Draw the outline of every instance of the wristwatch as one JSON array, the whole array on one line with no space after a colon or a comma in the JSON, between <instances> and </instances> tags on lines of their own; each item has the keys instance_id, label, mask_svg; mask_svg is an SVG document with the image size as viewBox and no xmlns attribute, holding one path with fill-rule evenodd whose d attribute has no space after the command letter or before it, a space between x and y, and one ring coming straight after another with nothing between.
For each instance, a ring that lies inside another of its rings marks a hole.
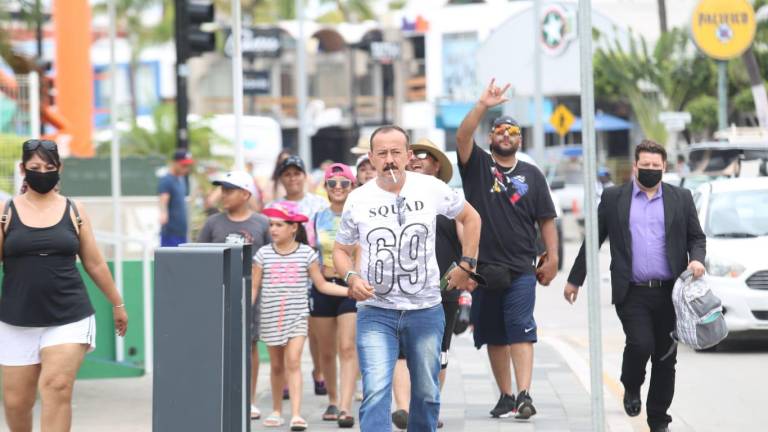
<instances>
[{"instance_id":1,"label":"wristwatch","mask_svg":"<svg viewBox=\"0 0 768 432\"><path fill-rule=\"evenodd\" d=\"M464 262L468 263L470 267L474 269L475 268L477 267L477 259L465 256L463 256L460 258L460 262Z\"/></svg>"}]
</instances>

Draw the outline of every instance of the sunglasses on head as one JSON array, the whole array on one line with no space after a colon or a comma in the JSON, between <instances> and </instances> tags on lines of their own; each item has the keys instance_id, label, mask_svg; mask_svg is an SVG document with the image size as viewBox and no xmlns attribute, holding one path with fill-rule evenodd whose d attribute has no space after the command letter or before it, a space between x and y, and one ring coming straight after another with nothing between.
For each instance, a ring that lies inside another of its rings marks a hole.
<instances>
[{"instance_id":1,"label":"sunglasses on head","mask_svg":"<svg viewBox=\"0 0 768 432\"><path fill-rule=\"evenodd\" d=\"M514 135L520 135L521 131L519 127L517 126L506 124L500 124L494 128L494 134L498 134L501 135L507 133L511 136Z\"/></svg>"},{"instance_id":2,"label":"sunglasses on head","mask_svg":"<svg viewBox=\"0 0 768 432\"><path fill-rule=\"evenodd\" d=\"M57 146L54 141L46 140L31 139L24 142L23 147L23 151L27 152L31 152L36 150L40 147L48 151L57 152Z\"/></svg>"},{"instance_id":3,"label":"sunglasses on head","mask_svg":"<svg viewBox=\"0 0 768 432\"><path fill-rule=\"evenodd\" d=\"M351 186L351 181L347 180L336 180L330 179L326 181L327 186L332 189L338 187L336 186L340 186L343 190Z\"/></svg>"}]
</instances>

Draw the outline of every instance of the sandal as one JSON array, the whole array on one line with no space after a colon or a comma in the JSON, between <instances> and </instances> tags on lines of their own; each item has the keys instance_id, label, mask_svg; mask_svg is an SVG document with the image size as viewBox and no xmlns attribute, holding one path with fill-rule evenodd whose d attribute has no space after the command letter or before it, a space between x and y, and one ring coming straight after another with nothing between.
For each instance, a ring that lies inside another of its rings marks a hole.
<instances>
[{"instance_id":1,"label":"sandal","mask_svg":"<svg viewBox=\"0 0 768 432\"><path fill-rule=\"evenodd\" d=\"M307 428L307 422L302 418L297 416L292 418L290 424L290 430L293 431L305 431Z\"/></svg>"},{"instance_id":2,"label":"sandal","mask_svg":"<svg viewBox=\"0 0 768 432\"><path fill-rule=\"evenodd\" d=\"M281 415L281 414L277 412L272 412L263 422L264 427L279 427L284 425L284 420Z\"/></svg>"},{"instance_id":3,"label":"sandal","mask_svg":"<svg viewBox=\"0 0 768 432\"><path fill-rule=\"evenodd\" d=\"M341 411L338 416L338 426L341 428L351 428L353 427L355 423L355 419L345 411Z\"/></svg>"},{"instance_id":4,"label":"sandal","mask_svg":"<svg viewBox=\"0 0 768 432\"><path fill-rule=\"evenodd\" d=\"M329 405L326 410L324 414L322 416L322 420L325 421L334 421L338 420L339 416L339 412L338 408L334 405Z\"/></svg>"}]
</instances>

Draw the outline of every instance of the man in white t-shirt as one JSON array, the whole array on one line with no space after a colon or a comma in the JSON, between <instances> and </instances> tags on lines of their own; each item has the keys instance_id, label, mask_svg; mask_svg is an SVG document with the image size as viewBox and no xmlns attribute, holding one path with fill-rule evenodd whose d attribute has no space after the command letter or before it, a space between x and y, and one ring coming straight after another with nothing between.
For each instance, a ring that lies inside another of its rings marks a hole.
<instances>
[{"instance_id":1,"label":"man in white t-shirt","mask_svg":"<svg viewBox=\"0 0 768 432\"><path fill-rule=\"evenodd\" d=\"M378 173L376 178L353 191L346 200L332 255L337 272L344 275L352 297L358 301L357 344L364 387L364 398L360 411L361 430L389 431L391 427L389 416L391 401L392 374L400 348L406 356L412 385L409 430L436 431L440 400L438 377L440 369L440 351L445 319L441 304L440 275L435 255L435 219L439 213L464 224L464 241L461 261L447 276L449 288L470 289L470 277L475 271L481 224L479 214L465 201L461 191L453 190L436 178L405 170L411 155L407 133L397 126L383 126L371 135L370 159ZM359 275L354 269L353 259L358 242L362 250Z\"/></svg>"}]
</instances>

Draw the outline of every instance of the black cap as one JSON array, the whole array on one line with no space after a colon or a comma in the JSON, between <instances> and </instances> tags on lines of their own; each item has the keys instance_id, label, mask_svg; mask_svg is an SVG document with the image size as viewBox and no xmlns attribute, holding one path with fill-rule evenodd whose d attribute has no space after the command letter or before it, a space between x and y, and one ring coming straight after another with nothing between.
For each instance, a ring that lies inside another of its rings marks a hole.
<instances>
[{"instance_id":1,"label":"black cap","mask_svg":"<svg viewBox=\"0 0 768 432\"><path fill-rule=\"evenodd\" d=\"M282 175L285 170L290 167L295 167L306 174L306 169L304 163L301 158L295 155L291 155L282 161L279 167L278 171L278 175Z\"/></svg>"},{"instance_id":2,"label":"black cap","mask_svg":"<svg viewBox=\"0 0 768 432\"><path fill-rule=\"evenodd\" d=\"M502 124L508 124L510 125L519 127L518 123L515 119L510 116L500 116L493 121L492 126L494 128Z\"/></svg>"},{"instance_id":3,"label":"black cap","mask_svg":"<svg viewBox=\"0 0 768 432\"><path fill-rule=\"evenodd\" d=\"M194 160L191 155L189 151L181 149L175 151L173 156L173 160L182 164L193 164Z\"/></svg>"}]
</instances>

